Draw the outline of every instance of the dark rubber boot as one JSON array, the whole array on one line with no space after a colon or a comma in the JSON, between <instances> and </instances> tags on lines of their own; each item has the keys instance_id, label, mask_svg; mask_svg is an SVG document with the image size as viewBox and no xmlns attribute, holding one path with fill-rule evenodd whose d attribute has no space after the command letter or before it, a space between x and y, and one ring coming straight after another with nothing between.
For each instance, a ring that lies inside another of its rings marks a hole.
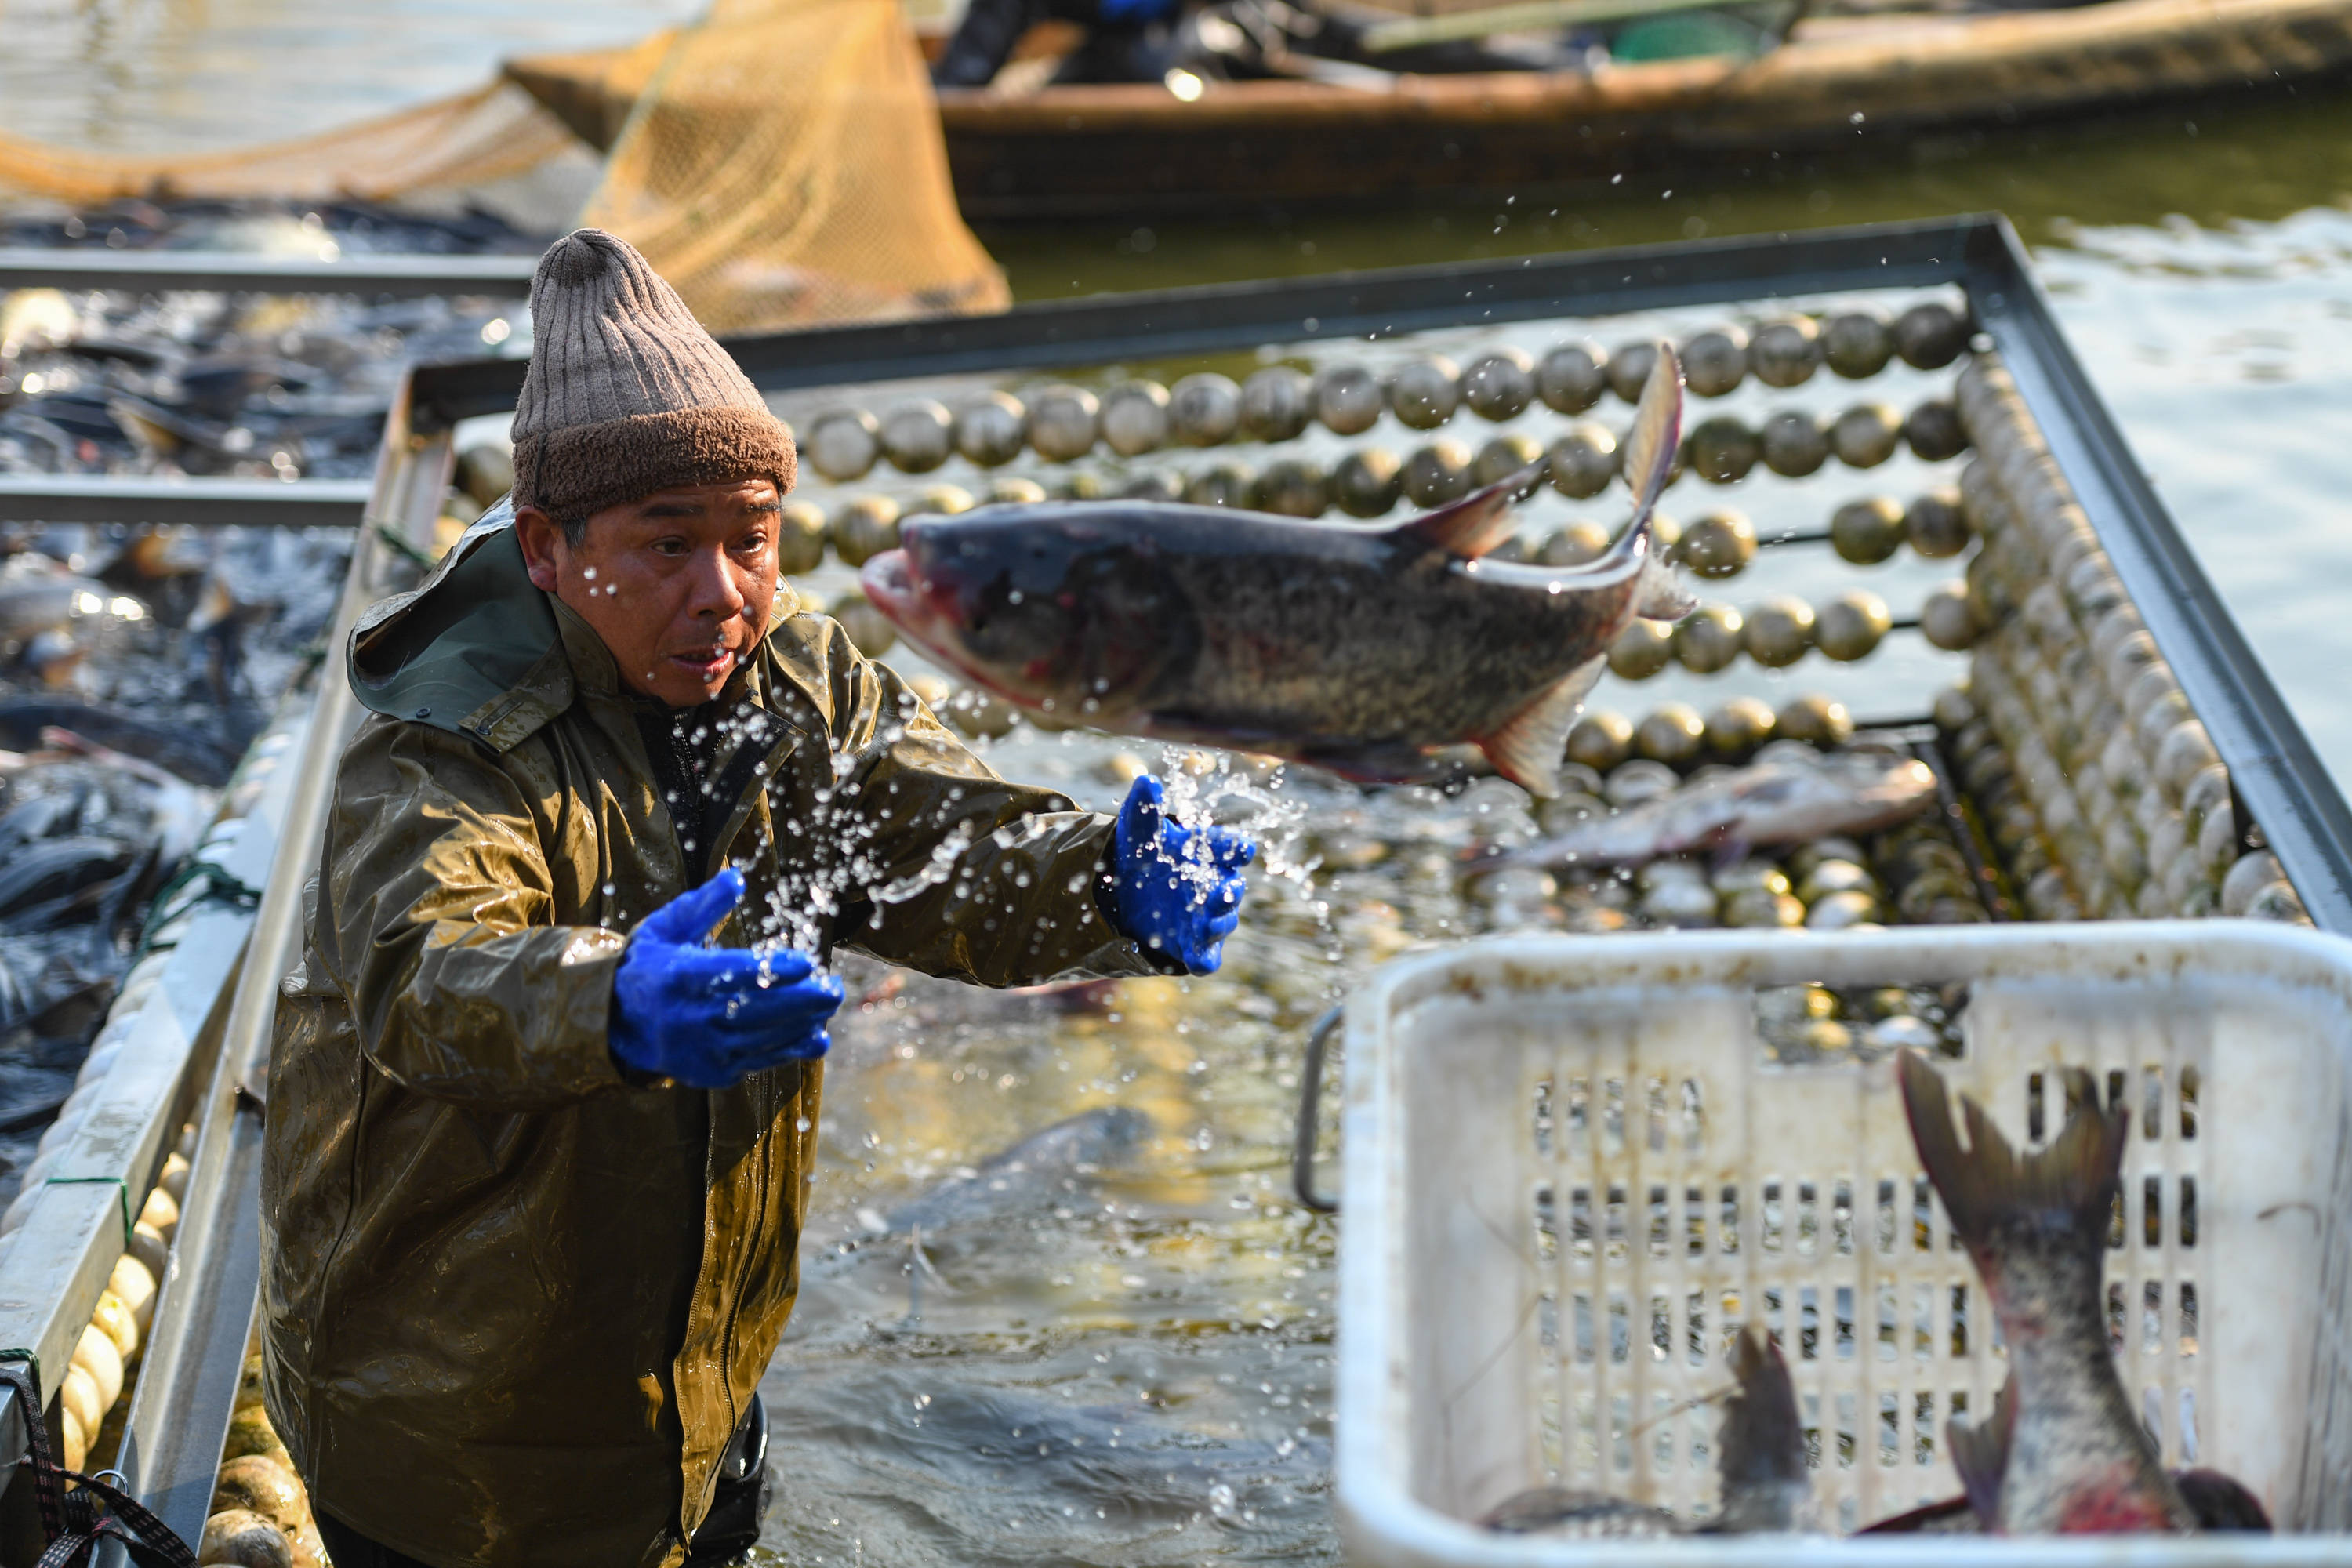
<instances>
[{"instance_id":1,"label":"dark rubber boot","mask_svg":"<svg viewBox=\"0 0 2352 1568\"><path fill-rule=\"evenodd\" d=\"M718 1480L710 1509L696 1533L685 1563L687 1568L719 1568L740 1562L757 1542L771 1494L772 1483L767 1468L768 1430L763 1403L755 1392L743 1419L720 1458Z\"/></svg>"}]
</instances>

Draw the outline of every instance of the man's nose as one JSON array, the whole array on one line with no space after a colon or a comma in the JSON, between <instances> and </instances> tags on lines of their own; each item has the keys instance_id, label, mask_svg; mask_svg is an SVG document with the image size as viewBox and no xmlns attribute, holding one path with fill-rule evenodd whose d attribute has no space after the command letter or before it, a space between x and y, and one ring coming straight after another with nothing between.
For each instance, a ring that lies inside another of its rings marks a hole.
<instances>
[{"instance_id":1,"label":"man's nose","mask_svg":"<svg viewBox=\"0 0 2352 1568\"><path fill-rule=\"evenodd\" d=\"M689 610L695 616L708 616L720 623L742 612L748 601L736 584L735 575L723 550L697 552Z\"/></svg>"}]
</instances>

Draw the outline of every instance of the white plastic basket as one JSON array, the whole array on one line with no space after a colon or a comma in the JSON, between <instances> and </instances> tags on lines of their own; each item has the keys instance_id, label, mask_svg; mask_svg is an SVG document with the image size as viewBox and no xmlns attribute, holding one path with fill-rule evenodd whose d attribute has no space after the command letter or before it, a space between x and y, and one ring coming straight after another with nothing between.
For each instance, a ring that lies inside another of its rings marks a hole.
<instances>
[{"instance_id":1,"label":"white plastic basket","mask_svg":"<svg viewBox=\"0 0 2352 1568\"><path fill-rule=\"evenodd\" d=\"M1390 1568L1584 1563L2082 1562L2352 1563L2352 1538L2336 1535L2352 1512L2352 1359L2344 1289L2352 1219L2352 942L2247 921L1941 928L1829 935L1734 932L1490 941L1395 962L1348 1003L1336 1467L1337 1506L1350 1562ZM1968 981L1964 1058L1937 1065L2026 1145L2031 1101L2047 1090L2044 1132L2063 1122L2058 1066L2085 1066L2133 1107L2122 1245L2108 1253L2109 1301L2124 1303L2122 1369L2172 1463L2223 1468L2263 1498L2283 1534L2158 1539L1722 1537L1656 1542L1494 1534L1471 1522L1508 1495L1546 1483L1602 1489L1694 1516L1712 1506L1714 1405L1660 1415L1725 1385L1728 1334L1758 1317L1781 1336L1801 1403L1822 1438L1814 1491L1823 1528L1840 1531L1958 1490L1942 1433L1957 1395L1981 1414L2003 1374L1982 1289L1921 1179L1889 1063L1786 1066L1767 1061L1752 1019L1757 988L1814 981L1838 987ZM1819 1327L1810 1346L1800 1333L1810 1301Z\"/></svg>"}]
</instances>

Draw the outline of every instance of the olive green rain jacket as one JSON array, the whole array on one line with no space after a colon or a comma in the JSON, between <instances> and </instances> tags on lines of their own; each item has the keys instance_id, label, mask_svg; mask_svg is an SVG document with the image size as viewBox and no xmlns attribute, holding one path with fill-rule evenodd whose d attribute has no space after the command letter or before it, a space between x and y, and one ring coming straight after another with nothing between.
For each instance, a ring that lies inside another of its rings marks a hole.
<instances>
[{"instance_id":1,"label":"olive green rain jacket","mask_svg":"<svg viewBox=\"0 0 2352 1568\"><path fill-rule=\"evenodd\" d=\"M767 1363L797 1293L796 1247L812 1182L821 1068L787 1065L717 1093L624 1081L606 1047L609 996L627 933L642 917L730 861L743 867L751 892L717 940L749 944L768 908L812 910L826 942L989 986L1154 971L1153 962L1104 921L1093 900L1110 823L996 776L826 617L796 612L787 587L767 638L726 689L746 715L709 770L736 805L706 864L687 867L611 655L586 622L529 583L511 527L477 527L419 590L373 610L353 636L350 676L373 715L341 757L303 963L284 984L275 1030L264 1178L263 1341L268 1410L320 1509L383 1543L431 1564L593 1568L675 1563L709 1504L717 1462Z\"/></svg>"}]
</instances>

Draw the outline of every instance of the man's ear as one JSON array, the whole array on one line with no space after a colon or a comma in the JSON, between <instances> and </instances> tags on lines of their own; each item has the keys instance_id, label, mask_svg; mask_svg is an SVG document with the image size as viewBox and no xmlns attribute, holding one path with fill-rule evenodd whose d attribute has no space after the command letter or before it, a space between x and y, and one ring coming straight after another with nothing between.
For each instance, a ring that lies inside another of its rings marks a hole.
<instances>
[{"instance_id":1,"label":"man's ear","mask_svg":"<svg viewBox=\"0 0 2352 1568\"><path fill-rule=\"evenodd\" d=\"M530 506L517 507L514 524L530 582L543 592L555 593L559 583L560 552L567 547L561 526L542 510Z\"/></svg>"}]
</instances>

